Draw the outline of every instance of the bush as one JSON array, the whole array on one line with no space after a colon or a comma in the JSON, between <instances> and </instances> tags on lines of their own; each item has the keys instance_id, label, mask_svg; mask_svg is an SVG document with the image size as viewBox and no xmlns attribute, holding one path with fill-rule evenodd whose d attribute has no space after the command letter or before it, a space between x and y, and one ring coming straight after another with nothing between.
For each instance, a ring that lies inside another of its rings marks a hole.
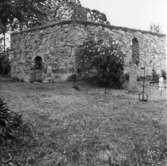
<instances>
[{"instance_id":1,"label":"bush","mask_svg":"<svg viewBox=\"0 0 167 166\"><path fill-rule=\"evenodd\" d=\"M81 72L84 72L86 77L95 81L98 85L106 87L118 88L122 88L123 82L122 83L124 60L124 56L120 49L118 44L112 39L107 43L104 42L106 41L101 40L97 41L91 40L86 42L81 46L80 53L79 58L80 56L79 65Z\"/></svg>"},{"instance_id":2,"label":"bush","mask_svg":"<svg viewBox=\"0 0 167 166\"><path fill-rule=\"evenodd\" d=\"M144 81L142 80L148 81L152 81L152 75L145 75L145 77L143 76L139 76L137 77L137 81Z\"/></svg>"},{"instance_id":3,"label":"bush","mask_svg":"<svg viewBox=\"0 0 167 166\"><path fill-rule=\"evenodd\" d=\"M32 126L29 125L31 124L25 123L23 122L22 117L20 114L10 111L5 102L0 97L0 165L25 165L26 162L30 162L26 159L28 159L30 151L30 147L35 146L35 141L32 130Z\"/></svg>"},{"instance_id":4,"label":"bush","mask_svg":"<svg viewBox=\"0 0 167 166\"><path fill-rule=\"evenodd\" d=\"M68 81L71 81L76 82L77 80L77 73L76 75L75 73L71 75L68 79Z\"/></svg>"},{"instance_id":5,"label":"bush","mask_svg":"<svg viewBox=\"0 0 167 166\"><path fill-rule=\"evenodd\" d=\"M155 70L153 68L152 73L152 82L157 83L159 82L159 76Z\"/></svg>"},{"instance_id":6,"label":"bush","mask_svg":"<svg viewBox=\"0 0 167 166\"><path fill-rule=\"evenodd\" d=\"M165 70L161 70L161 73L162 77L166 80L167 77L166 72Z\"/></svg>"},{"instance_id":7,"label":"bush","mask_svg":"<svg viewBox=\"0 0 167 166\"><path fill-rule=\"evenodd\" d=\"M129 73L125 73L124 76L125 81L128 82L129 80Z\"/></svg>"},{"instance_id":8,"label":"bush","mask_svg":"<svg viewBox=\"0 0 167 166\"><path fill-rule=\"evenodd\" d=\"M21 115L18 114L10 111L7 106L5 102L0 98L0 144L2 144L9 139L11 140L16 139L16 133L17 129L21 126L22 122L22 120Z\"/></svg>"},{"instance_id":9,"label":"bush","mask_svg":"<svg viewBox=\"0 0 167 166\"><path fill-rule=\"evenodd\" d=\"M10 71L10 65L8 53L7 55L3 53L1 53L0 56L0 74L5 75L9 75Z\"/></svg>"}]
</instances>

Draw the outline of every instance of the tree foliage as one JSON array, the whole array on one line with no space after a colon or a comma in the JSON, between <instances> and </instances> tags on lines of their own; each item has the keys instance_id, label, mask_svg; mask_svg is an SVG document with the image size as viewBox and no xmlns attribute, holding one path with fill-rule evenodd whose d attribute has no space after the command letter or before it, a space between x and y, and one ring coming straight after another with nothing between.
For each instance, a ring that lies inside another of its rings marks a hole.
<instances>
[{"instance_id":1,"label":"tree foliage","mask_svg":"<svg viewBox=\"0 0 167 166\"><path fill-rule=\"evenodd\" d=\"M161 76L166 80L167 79L167 75L165 70L161 70Z\"/></svg>"},{"instance_id":2,"label":"tree foliage","mask_svg":"<svg viewBox=\"0 0 167 166\"><path fill-rule=\"evenodd\" d=\"M16 132L18 128L22 123L21 115L18 114L10 111L7 106L5 102L0 98L0 145L2 144L9 139L13 139L12 140L16 138Z\"/></svg>"},{"instance_id":3,"label":"tree foliage","mask_svg":"<svg viewBox=\"0 0 167 166\"><path fill-rule=\"evenodd\" d=\"M0 165L29 165L25 163L29 163L28 157L28 153L24 154L30 146L34 145L34 138L32 130L32 126L28 123L27 122L25 123L23 119L21 114L14 112L9 109L7 105L1 97L0 98ZM18 160L17 156L20 156L20 160Z\"/></svg>"},{"instance_id":4,"label":"tree foliage","mask_svg":"<svg viewBox=\"0 0 167 166\"><path fill-rule=\"evenodd\" d=\"M150 31L154 33L161 33L162 31L161 26L157 24L158 25L154 24L151 24L150 27Z\"/></svg>"},{"instance_id":5,"label":"tree foliage","mask_svg":"<svg viewBox=\"0 0 167 166\"><path fill-rule=\"evenodd\" d=\"M21 28L25 26L27 27L31 27L40 23L42 23L41 22L45 16L45 14L42 10L44 6L44 2L47 0L1 0L0 3L0 14L1 12L0 19L0 28L2 32L6 32L8 29L8 27L12 27L13 29L17 29L18 27Z\"/></svg>"},{"instance_id":6,"label":"tree foliage","mask_svg":"<svg viewBox=\"0 0 167 166\"><path fill-rule=\"evenodd\" d=\"M98 23L106 24L110 24L110 23L107 19L106 15L103 13L97 10L92 9L94 10L87 9L88 17L87 16L88 21L90 21Z\"/></svg>"},{"instance_id":7,"label":"tree foliage","mask_svg":"<svg viewBox=\"0 0 167 166\"><path fill-rule=\"evenodd\" d=\"M154 83L158 83L159 79L159 75L157 73L155 69L153 69L152 72L152 82Z\"/></svg>"},{"instance_id":8,"label":"tree foliage","mask_svg":"<svg viewBox=\"0 0 167 166\"><path fill-rule=\"evenodd\" d=\"M116 41L115 42L112 38L109 43L106 43L102 40L95 41L93 40L88 41L84 43L81 47L81 49L79 59L79 63L78 67L80 71L85 73L87 72L89 76L87 77L91 77L94 78L92 79L97 81L97 83L103 86L108 86L116 88L120 88L122 87L122 83L124 60L124 55L121 51L119 46Z\"/></svg>"},{"instance_id":9,"label":"tree foliage","mask_svg":"<svg viewBox=\"0 0 167 166\"><path fill-rule=\"evenodd\" d=\"M106 24L109 24L109 20L108 22L106 15L97 10L91 10L82 6L79 0L1 0L0 3L0 31L2 32L6 32L10 26L14 30L22 30L27 28L31 28L33 26L43 24L49 21L72 20L76 20L89 21Z\"/></svg>"},{"instance_id":10,"label":"tree foliage","mask_svg":"<svg viewBox=\"0 0 167 166\"><path fill-rule=\"evenodd\" d=\"M57 1L53 0L47 0L47 5L48 7L46 11L48 18L48 20L52 21L53 20L57 21L64 20L75 20L90 21L98 23L109 24L109 22L107 19L106 15L97 10L92 10L88 8L86 8L82 6L80 1L78 0L61 0Z\"/></svg>"}]
</instances>

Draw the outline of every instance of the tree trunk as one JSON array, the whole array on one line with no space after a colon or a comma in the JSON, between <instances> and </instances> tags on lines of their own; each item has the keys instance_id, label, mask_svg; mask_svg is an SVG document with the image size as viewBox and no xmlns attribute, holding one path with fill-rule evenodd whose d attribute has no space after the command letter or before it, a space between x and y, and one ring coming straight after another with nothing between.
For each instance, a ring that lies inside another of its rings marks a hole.
<instances>
[{"instance_id":1,"label":"tree trunk","mask_svg":"<svg viewBox=\"0 0 167 166\"><path fill-rule=\"evenodd\" d=\"M4 55L6 52L6 34L7 33L3 32L4 38Z\"/></svg>"}]
</instances>

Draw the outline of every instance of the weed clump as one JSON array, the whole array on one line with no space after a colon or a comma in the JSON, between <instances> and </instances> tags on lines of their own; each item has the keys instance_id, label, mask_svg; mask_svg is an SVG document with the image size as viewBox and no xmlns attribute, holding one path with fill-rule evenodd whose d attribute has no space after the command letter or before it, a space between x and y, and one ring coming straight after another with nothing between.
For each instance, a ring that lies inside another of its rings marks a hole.
<instances>
[{"instance_id":1,"label":"weed clump","mask_svg":"<svg viewBox=\"0 0 167 166\"><path fill-rule=\"evenodd\" d=\"M26 152L28 146L32 143L33 137L32 133L31 128L27 123L24 123L24 122L21 115L15 112L13 112L9 109L7 105L3 100L4 99L0 98L0 165L3 164L18 164L15 160L21 153Z\"/></svg>"},{"instance_id":2,"label":"weed clump","mask_svg":"<svg viewBox=\"0 0 167 166\"><path fill-rule=\"evenodd\" d=\"M5 141L12 140L16 139L17 136L16 135L17 130L21 125L22 124L22 120L21 115L17 114L18 113L11 112L7 106L7 105L2 99L1 97L0 99L0 145L4 143Z\"/></svg>"}]
</instances>

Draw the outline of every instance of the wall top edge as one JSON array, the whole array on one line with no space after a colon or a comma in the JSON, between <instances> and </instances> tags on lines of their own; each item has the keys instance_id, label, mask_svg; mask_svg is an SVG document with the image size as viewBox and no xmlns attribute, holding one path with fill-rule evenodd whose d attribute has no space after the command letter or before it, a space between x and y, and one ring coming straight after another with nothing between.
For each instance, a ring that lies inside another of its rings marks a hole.
<instances>
[{"instance_id":1,"label":"wall top edge","mask_svg":"<svg viewBox=\"0 0 167 166\"><path fill-rule=\"evenodd\" d=\"M143 30L130 28L126 27L117 26L113 25L109 25L98 23L86 21L76 20L65 20L67 21L55 22L48 24L35 27L34 27L30 29L19 32L15 32L11 33L12 37L14 35L25 33L26 33L34 31L41 30L51 27L56 26L62 26L68 24L78 25L77 24L88 26L88 25L91 26L100 26L104 28L107 28L111 30L117 29L115 30L122 30L126 32L128 31L135 32L139 32L141 33L154 35L160 37L166 37L166 35L164 34L159 33L155 33L150 31Z\"/></svg>"}]
</instances>

